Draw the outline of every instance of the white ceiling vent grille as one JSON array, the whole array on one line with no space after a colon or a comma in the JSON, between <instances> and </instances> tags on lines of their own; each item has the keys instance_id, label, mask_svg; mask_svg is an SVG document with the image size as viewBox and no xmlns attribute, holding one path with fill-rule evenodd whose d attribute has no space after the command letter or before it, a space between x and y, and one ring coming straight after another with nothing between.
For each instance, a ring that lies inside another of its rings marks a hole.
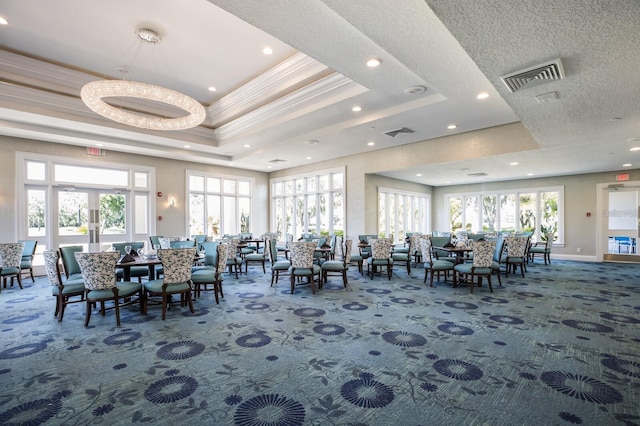
<instances>
[{"instance_id":1,"label":"white ceiling vent grille","mask_svg":"<svg viewBox=\"0 0 640 426\"><path fill-rule=\"evenodd\" d=\"M275 159L268 161L271 163L279 163L286 162L286 160L280 159Z\"/></svg>"},{"instance_id":2,"label":"white ceiling vent grille","mask_svg":"<svg viewBox=\"0 0 640 426\"><path fill-rule=\"evenodd\" d=\"M561 59L557 59L552 61L538 65L503 76L501 78L505 84L512 93L521 89L533 87L542 84L547 83L551 81L563 79L565 76L562 64Z\"/></svg>"},{"instance_id":3,"label":"white ceiling vent grille","mask_svg":"<svg viewBox=\"0 0 640 426\"><path fill-rule=\"evenodd\" d=\"M483 172L478 172L476 173L471 173L467 174L467 176L474 177L479 177L488 176L488 174Z\"/></svg>"},{"instance_id":4,"label":"white ceiling vent grille","mask_svg":"<svg viewBox=\"0 0 640 426\"><path fill-rule=\"evenodd\" d=\"M407 134L413 133L415 132L411 129L404 127L402 127L402 128L386 132L384 133L387 135L395 138L397 135L402 133Z\"/></svg>"}]
</instances>

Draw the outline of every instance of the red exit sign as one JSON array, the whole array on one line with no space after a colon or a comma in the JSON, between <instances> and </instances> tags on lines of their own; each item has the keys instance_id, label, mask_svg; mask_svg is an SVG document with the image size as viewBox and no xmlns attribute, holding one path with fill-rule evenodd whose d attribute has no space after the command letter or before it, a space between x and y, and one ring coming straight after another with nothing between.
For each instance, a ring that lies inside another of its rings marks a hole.
<instances>
[{"instance_id":1,"label":"red exit sign","mask_svg":"<svg viewBox=\"0 0 640 426\"><path fill-rule=\"evenodd\" d=\"M89 155L98 156L102 156L106 153L104 149L97 148L93 147L87 147L87 154Z\"/></svg>"},{"instance_id":2,"label":"red exit sign","mask_svg":"<svg viewBox=\"0 0 640 426\"><path fill-rule=\"evenodd\" d=\"M627 181L630 179L630 175L627 173L624 173L616 175L616 181Z\"/></svg>"}]
</instances>

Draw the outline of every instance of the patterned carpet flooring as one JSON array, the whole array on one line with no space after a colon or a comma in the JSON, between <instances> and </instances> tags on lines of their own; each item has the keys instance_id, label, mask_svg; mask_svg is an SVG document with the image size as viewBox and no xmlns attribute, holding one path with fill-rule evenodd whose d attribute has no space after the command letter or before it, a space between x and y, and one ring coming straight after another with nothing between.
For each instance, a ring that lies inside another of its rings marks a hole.
<instances>
[{"instance_id":1,"label":"patterned carpet flooring","mask_svg":"<svg viewBox=\"0 0 640 426\"><path fill-rule=\"evenodd\" d=\"M301 285L290 295L288 276L270 288L270 276L254 266L239 278L225 276L224 298L218 306L209 292L195 302L196 314L175 304L162 322L158 306L150 306L148 315L141 317L135 305L122 309L122 325L116 328L113 310L104 317L94 313L89 328L83 327L85 304L69 305L61 324L53 318L54 300L46 279L25 280L25 288L3 288L0 298L0 424L53 425L119 424L258 425L640 425L640 265L554 261L553 265L530 264L525 279L518 275L502 276L502 288L494 276L494 293L484 286L470 294L468 287L451 288L450 282L437 282L432 289L422 283L423 268L412 269L411 275L398 265L391 281L382 275L369 279L351 268L348 288L344 290L340 277L329 277L329 283L312 295L309 286Z\"/></svg>"}]
</instances>

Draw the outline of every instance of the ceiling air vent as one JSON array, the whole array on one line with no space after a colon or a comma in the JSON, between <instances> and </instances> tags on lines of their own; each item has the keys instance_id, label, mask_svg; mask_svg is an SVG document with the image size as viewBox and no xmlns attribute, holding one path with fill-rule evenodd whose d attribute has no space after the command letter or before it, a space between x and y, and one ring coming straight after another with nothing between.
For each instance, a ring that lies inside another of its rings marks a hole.
<instances>
[{"instance_id":1,"label":"ceiling air vent","mask_svg":"<svg viewBox=\"0 0 640 426\"><path fill-rule=\"evenodd\" d=\"M467 174L467 176L474 177L478 177L489 176L486 173L482 172L476 172L478 173L473 173Z\"/></svg>"},{"instance_id":2,"label":"ceiling air vent","mask_svg":"<svg viewBox=\"0 0 640 426\"><path fill-rule=\"evenodd\" d=\"M512 93L525 88L529 88L555 80L562 80L565 76L561 60L560 58L552 61L538 65L503 76L501 78L505 84Z\"/></svg>"},{"instance_id":3,"label":"ceiling air vent","mask_svg":"<svg viewBox=\"0 0 640 426\"><path fill-rule=\"evenodd\" d=\"M402 127L402 128L394 130L387 132L385 132L385 134L391 137L395 137L399 134L404 133L409 134L414 132L413 130L405 127Z\"/></svg>"},{"instance_id":4,"label":"ceiling air vent","mask_svg":"<svg viewBox=\"0 0 640 426\"><path fill-rule=\"evenodd\" d=\"M285 162L288 160L278 159L274 159L269 161L271 163L280 163Z\"/></svg>"}]
</instances>

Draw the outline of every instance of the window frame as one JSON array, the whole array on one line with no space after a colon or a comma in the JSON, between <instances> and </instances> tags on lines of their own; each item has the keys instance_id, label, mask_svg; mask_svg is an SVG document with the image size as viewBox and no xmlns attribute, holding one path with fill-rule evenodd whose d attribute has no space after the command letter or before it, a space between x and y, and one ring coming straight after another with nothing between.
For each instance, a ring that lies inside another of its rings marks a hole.
<instances>
[{"instance_id":1,"label":"window frame","mask_svg":"<svg viewBox=\"0 0 640 426\"><path fill-rule=\"evenodd\" d=\"M376 219L377 229L378 235L383 235L388 236L393 229L394 243L405 243L406 232L419 232L426 234L431 232L432 204L431 194L385 187L377 187L377 207L378 215ZM421 220L415 220L412 213L415 209L420 207L423 203L423 216ZM385 199L384 213L384 224L380 224L381 196ZM400 216L397 211L401 204L403 207L402 221L399 220ZM390 196L394 196L394 201L392 205L393 209L389 209L390 201ZM399 197L403 198L405 202L399 203ZM382 231L380 226L384 226L384 234ZM407 208L407 202L409 202L409 206ZM393 220L393 227L391 223ZM416 227L419 229L412 229Z\"/></svg>"}]
</instances>

